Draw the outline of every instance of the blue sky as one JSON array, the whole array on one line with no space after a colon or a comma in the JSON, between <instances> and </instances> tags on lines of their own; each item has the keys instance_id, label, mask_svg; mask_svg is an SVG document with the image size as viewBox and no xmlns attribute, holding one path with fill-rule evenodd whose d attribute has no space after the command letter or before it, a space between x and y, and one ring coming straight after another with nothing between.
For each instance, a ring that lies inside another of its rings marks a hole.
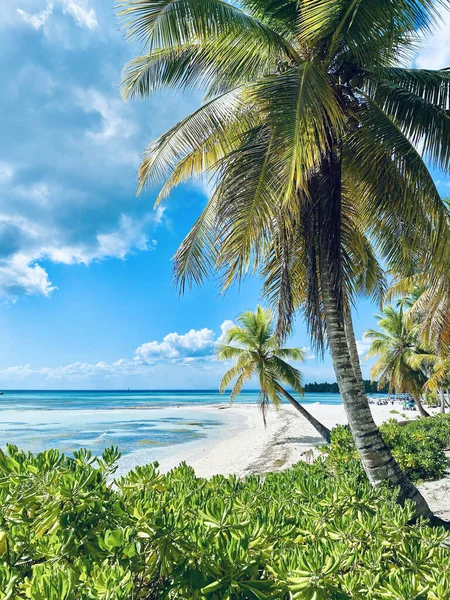
<instances>
[{"instance_id":1,"label":"blue sky","mask_svg":"<svg viewBox=\"0 0 450 600\"><path fill-rule=\"evenodd\" d=\"M254 308L260 299L258 281L250 281L220 297L213 282L179 299L171 284L171 257L206 201L206 187L185 186L177 190L162 209L153 211L154 190L136 198L136 172L142 150L153 139L197 106L201 99L194 95L160 94L147 101L123 104L118 91L121 67L137 50L125 42L115 20L112 0L10 0L0 5L0 67L2 75L0 148L0 388L216 388L224 367L213 359L214 346L222 332L241 311ZM435 68L450 65L450 18L420 52L417 66ZM322 363L311 355L302 367L306 381L335 380L328 356ZM374 325L376 308L364 300L355 315L355 330L363 354L362 331ZM309 341L300 316L291 343L308 348ZM450 181L436 173L442 194L450 190ZM370 365L363 363L366 375Z\"/></svg>"}]
</instances>

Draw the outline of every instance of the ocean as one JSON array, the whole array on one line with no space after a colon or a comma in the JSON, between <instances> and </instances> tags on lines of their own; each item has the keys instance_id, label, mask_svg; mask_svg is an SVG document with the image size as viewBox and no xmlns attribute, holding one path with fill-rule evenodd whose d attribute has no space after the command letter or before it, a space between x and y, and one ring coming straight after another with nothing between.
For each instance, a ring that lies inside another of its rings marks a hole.
<instances>
[{"instance_id":1,"label":"ocean","mask_svg":"<svg viewBox=\"0 0 450 600\"><path fill-rule=\"evenodd\" d=\"M176 390L172 391L6 391L0 397L0 447L4 448L8 442L34 453L53 448L70 455L81 447L89 448L95 454L100 454L106 446L118 446L123 456L133 454L140 455L140 463L144 452L147 461L157 460L180 445L218 436L231 417L227 411L202 411L200 407L206 407L229 404L229 397L214 391L195 391ZM319 402L323 404L341 404L340 394L311 394L299 399L305 405ZM235 403L257 403L258 393L254 391L244 391ZM193 406L198 406L194 412L189 408Z\"/></svg>"}]
</instances>

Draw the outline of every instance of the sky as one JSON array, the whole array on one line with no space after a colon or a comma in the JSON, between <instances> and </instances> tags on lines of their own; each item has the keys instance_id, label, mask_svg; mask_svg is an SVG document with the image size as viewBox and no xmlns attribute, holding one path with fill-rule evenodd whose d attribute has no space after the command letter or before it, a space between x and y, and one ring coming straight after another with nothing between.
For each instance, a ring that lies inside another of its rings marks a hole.
<instances>
[{"instance_id":1,"label":"sky","mask_svg":"<svg viewBox=\"0 0 450 600\"><path fill-rule=\"evenodd\" d=\"M2 87L0 98L0 389L216 389L225 366L214 359L214 350L224 332L242 311L252 309L261 302L258 280L248 280L222 297L214 280L180 298L172 285L171 258L207 200L207 185L199 184L179 187L162 207L153 210L156 188L136 197L136 174L142 151L151 141L198 106L202 99L194 94L160 93L147 100L123 103L119 91L120 72L124 64L139 51L125 40L115 18L113 0L12 0L0 3L0 67ZM441 28L422 48L415 64L423 69L450 66L450 18L446 14ZM377 307L364 300L355 309L355 329L361 355L368 349L362 332L376 324ZM328 355L321 361L310 352L301 368L305 381L336 380ZM308 348L310 343L300 314L290 344ZM442 195L450 194L450 179L436 172L435 177ZM370 362L363 361L364 375L369 375Z\"/></svg>"}]
</instances>

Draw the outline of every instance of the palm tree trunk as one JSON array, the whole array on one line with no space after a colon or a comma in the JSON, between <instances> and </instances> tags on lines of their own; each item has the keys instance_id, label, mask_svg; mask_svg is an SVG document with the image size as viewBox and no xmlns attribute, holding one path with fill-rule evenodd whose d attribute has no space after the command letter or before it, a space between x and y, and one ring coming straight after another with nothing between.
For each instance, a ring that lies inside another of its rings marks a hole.
<instances>
[{"instance_id":1,"label":"palm tree trunk","mask_svg":"<svg viewBox=\"0 0 450 600\"><path fill-rule=\"evenodd\" d=\"M331 439L331 432L328 428L323 425L312 415L290 394L281 386L277 384L277 389L306 420L310 423L327 443L330 443Z\"/></svg>"},{"instance_id":2,"label":"palm tree trunk","mask_svg":"<svg viewBox=\"0 0 450 600\"><path fill-rule=\"evenodd\" d=\"M440 413L445 413L446 404L445 400L444 389L442 388L440 388Z\"/></svg>"},{"instance_id":3,"label":"palm tree trunk","mask_svg":"<svg viewBox=\"0 0 450 600\"><path fill-rule=\"evenodd\" d=\"M409 499L415 504L416 516L425 516L430 517L432 514L426 502L418 490L404 474L397 464L388 448L385 444L373 419L367 398L361 391L361 385L356 378L345 333L343 309L339 302L334 288L328 251L320 251L320 268L321 288L326 329L328 343L340 391L348 419L349 425L365 471L373 486L378 486L387 481L400 488L400 501Z\"/></svg>"},{"instance_id":4,"label":"palm tree trunk","mask_svg":"<svg viewBox=\"0 0 450 600\"><path fill-rule=\"evenodd\" d=\"M423 417L430 417L430 415L424 408L421 401L420 397L414 397L414 400L416 404L420 414Z\"/></svg>"},{"instance_id":5,"label":"palm tree trunk","mask_svg":"<svg viewBox=\"0 0 450 600\"><path fill-rule=\"evenodd\" d=\"M360 363L354 330L350 309L348 306L344 311L344 327L350 354L351 362L356 379L360 385L360 390L363 395L365 395L365 388Z\"/></svg>"},{"instance_id":6,"label":"palm tree trunk","mask_svg":"<svg viewBox=\"0 0 450 600\"><path fill-rule=\"evenodd\" d=\"M450 407L450 389L447 389L446 392L446 404L449 409Z\"/></svg>"}]
</instances>

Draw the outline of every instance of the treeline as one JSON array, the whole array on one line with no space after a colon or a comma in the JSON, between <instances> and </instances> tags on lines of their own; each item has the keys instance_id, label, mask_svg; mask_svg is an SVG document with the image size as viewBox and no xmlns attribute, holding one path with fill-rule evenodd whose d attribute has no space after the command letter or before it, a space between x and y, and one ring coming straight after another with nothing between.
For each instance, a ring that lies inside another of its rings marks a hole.
<instances>
[{"instance_id":1,"label":"treeline","mask_svg":"<svg viewBox=\"0 0 450 600\"><path fill-rule=\"evenodd\" d=\"M315 382L313 383L309 383L304 385L305 392L324 393L339 393L338 385L335 381L334 383L323 382L319 383ZM386 393L388 392L388 388L387 384L383 389L378 389L378 382L375 381L373 382L369 380L364 380L365 392L368 393L378 393L376 392Z\"/></svg>"}]
</instances>

